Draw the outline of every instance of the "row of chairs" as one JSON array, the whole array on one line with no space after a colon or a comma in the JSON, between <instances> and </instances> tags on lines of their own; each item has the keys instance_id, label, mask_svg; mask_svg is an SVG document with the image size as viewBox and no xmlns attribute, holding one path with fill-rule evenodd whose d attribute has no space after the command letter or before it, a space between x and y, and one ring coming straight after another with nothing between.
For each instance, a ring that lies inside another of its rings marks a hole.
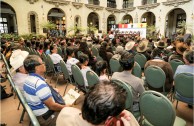
<instances>
[{"instance_id":1,"label":"row of chairs","mask_svg":"<svg viewBox=\"0 0 194 126\"><path fill-rule=\"evenodd\" d=\"M21 115L19 123L21 123L23 120L25 112L27 112L30 119L30 123L29 126L31 125L36 126L40 126L40 125L37 119L36 118L36 117L33 113L31 109L28 105L23 95L19 89L20 88L16 87L12 79L12 78L9 66L6 59L5 60L5 56L1 53L1 58L3 61L5 65L6 69L7 77L9 81L12 88L12 91L15 92L15 96L18 95L16 96L20 99L19 100L23 107L22 115Z\"/></svg>"}]
</instances>

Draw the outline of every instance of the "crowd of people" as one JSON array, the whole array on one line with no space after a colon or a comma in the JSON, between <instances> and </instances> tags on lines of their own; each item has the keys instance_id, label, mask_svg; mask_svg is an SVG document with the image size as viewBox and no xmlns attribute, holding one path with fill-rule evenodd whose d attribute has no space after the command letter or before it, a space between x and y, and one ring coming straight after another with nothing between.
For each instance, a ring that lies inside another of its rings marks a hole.
<instances>
[{"instance_id":1,"label":"crowd of people","mask_svg":"<svg viewBox=\"0 0 194 126\"><path fill-rule=\"evenodd\" d=\"M160 67L166 75L165 87L165 91L173 90L174 85L173 84L174 79L177 74L188 72L194 74L194 51L193 51L191 39L184 40L183 36L179 36L174 40L167 42L167 38L159 39L155 41L149 38L146 39L139 36L123 35L115 35L110 37L105 35L101 37L97 36L91 36L87 35L85 36L77 36L70 38L51 37L47 38L34 38L30 40L24 40L22 39L16 44L6 39L2 41L1 53L4 54L12 70L14 83L19 87L25 97L28 104L37 118L41 126L47 125L54 126L52 125L63 126L61 125L70 126L74 125L79 126L102 125L109 126L111 125L109 120L113 120L113 117L117 117L121 115L120 119L116 119L115 126L134 126L139 125L137 121L129 111L125 110L126 92L123 88L110 81L112 79L118 79L125 82L132 87L133 99L133 111L139 111L139 99L141 95L145 90L143 79L137 77L132 74L132 70L134 66L135 62L134 58L137 53L141 53L146 57L147 61L143 69L146 69L148 66L153 65ZM83 105L81 111L68 105L63 105L59 104L54 101L49 87L45 80L44 75L46 71L46 67L41 57L43 53L50 56L54 64L56 71L61 71L59 64L61 60L65 61L69 74L72 75L71 66L76 64L79 67L84 78L85 86L89 86L85 75L87 71L95 71L99 77L100 83L95 85L86 93ZM111 76L111 69L109 63L111 58L119 61L123 71L114 72ZM178 59L184 62L184 65L180 65L174 73L169 61L174 59ZM35 55L31 55L23 49L28 48L36 50L39 54L39 56ZM94 55L91 48L96 48L100 54ZM160 92L162 92L162 88L157 89L152 87L147 88ZM62 54L57 53L59 48L62 52ZM182 97L183 101L186 98Z\"/></svg>"}]
</instances>

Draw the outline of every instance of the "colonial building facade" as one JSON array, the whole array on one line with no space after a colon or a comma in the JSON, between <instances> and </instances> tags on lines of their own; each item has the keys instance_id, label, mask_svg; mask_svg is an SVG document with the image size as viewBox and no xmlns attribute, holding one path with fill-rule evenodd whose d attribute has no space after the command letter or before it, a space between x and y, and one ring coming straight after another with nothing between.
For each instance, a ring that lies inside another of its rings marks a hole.
<instances>
[{"instance_id":1,"label":"colonial building facade","mask_svg":"<svg viewBox=\"0 0 194 126\"><path fill-rule=\"evenodd\" d=\"M48 21L51 21L56 24L56 29L62 30L66 30L66 34L72 34L67 30L73 26L86 28L91 25L95 26L98 30L105 33L111 29L114 24L123 23L147 23L147 25L154 25L158 29L161 34L168 37L172 35L179 28L179 24L184 21L188 24L187 32L194 32L194 0L68 0L70 1L64 0L1 0L1 6L0 29L1 33L9 33L28 34L33 33L40 34L44 34L42 24Z\"/></svg>"}]
</instances>

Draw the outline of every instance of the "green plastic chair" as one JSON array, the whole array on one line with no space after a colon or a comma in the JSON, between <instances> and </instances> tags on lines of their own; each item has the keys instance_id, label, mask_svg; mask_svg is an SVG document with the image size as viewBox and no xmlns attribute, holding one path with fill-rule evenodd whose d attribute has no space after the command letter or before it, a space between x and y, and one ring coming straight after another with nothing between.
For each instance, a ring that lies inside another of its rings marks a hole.
<instances>
[{"instance_id":1,"label":"green plastic chair","mask_svg":"<svg viewBox=\"0 0 194 126\"><path fill-rule=\"evenodd\" d=\"M72 74L77 88L83 92L84 93L88 92L87 91L87 88L84 81L84 78L79 67L76 65L72 65L71 68Z\"/></svg>"},{"instance_id":2,"label":"green plastic chair","mask_svg":"<svg viewBox=\"0 0 194 126\"><path fill-rule=\"evenodd\" d=\"M6 59L4 55L1 53L1 58L3 61L5 65L6 69L6 72L9 73L7 74L11 76L10 68Z\"/></svg>"},{"instance_id":3,"label":"green plastic chair","mask_svg":"<svg viewBox=\"0 0 194 126\"><path fill-rule=\"evenodd\" d=\"M190 73L181 73L177 75L176 76L174 81L175 85L175 97L177 100L176 107L176 109L178 105L178 101L181 101L186 103L190 105L193 105L194 103L192 102L187 101L183 100L182 99L180 96L180 95L186 98L190 98L194 99L193 89L194 75L194 74Z\"/></svg>"},{"instance_id":4,"label":"green plastic chair","mask_svg":"<svg viewBox=\"0 0 194 126\"><path fill-rule=\"evenodd\" d=\"M63 57L62 50L59 46L57 49L57 53L62 57Z\"/></svg>"},{"instance_id":5,"label":"green plastic chair","mask_svg":"<svg viewBox=\"0 0 194 126\"><path fill-rule=\"evenodd\" d=\"M78 57L82 54L84 53L82 51L78 51L77 54Z\"/></svg>"},{"instance_id":6,"label":"green plastic chair","mask_svg":"<svg viewBox=\"0 0 194 126\"><path fill-rule=\"evenodd\" d=\"M126 109L131 111L132 113L133 111L133 106L132 108L133 104L133 96L131 86L128 85L124 82L118 79L111 79L111 82L113 82L120 86L122 86L127 92L127 98L125 103L125 107Z\"/></svg>"},{"instance_id":7,"label":"green plastic chair","mask_svg":"<svg viewBox=\"0 0 194 126\"><path fill-rule=\"evenodd\" d=\"M112 74L115 72L121 72L122 70L122 68L118 60L111 58L109 62L110 67L111 71L111 75Z\"/></svg>"},{"instance_id":8,"label":"green plastic chair","mask_svg":"<svg viewBox=\"0 0 194 126\"><path fill-rule=\"evenodd\" d=\"M89 88L90 87L98 83L99 83L100 80L99 79L98 75L93 71L88 71L86 72L86 76L88 83Z\"/></svg>"},{"instance_id":9,"label":"green plastic chair","mask_svg":"<svg viewBox=\"0 0 194 126\"><path fill-rule=\"evenodd\" d=\"M139 65L136 61L132 70L132 74L137 77L141 78L142 76L142 70L140 65Z\"/></svg>"},{"instance_id":10,"label":"green plastic chair","mask_svg":"<svg viewBox=\"0 0 194 126\"><path fill-rule=\"evenodd\" d=\"M157 66L152 65L148 67L147 67L144 72L145 78L148 85L154 88L161 88L161 87L163 88L163 92L164 94L166 93L165 90L165 86L166 76L164 72L161 68Z\"/></svg>"},{"instance_id":11,"label":"green plastic chair","mask_svg":"<svg viewBox=\"0 0 194 126\"><path fill-rule=\"evenodd\" d=\"M69 73L64 61L61 60L60 63L61 69L65 80L68 80L72 85L72 80L70 75L69 74ZM64 92L63 96L64 95L65 95L66 90L68 86L68 84L67 82Z\"/></svg>"},{"instance_id":12,"label":"green plastic chair","mask_svg":"<svg viewBox=\"0 0 194 126\"><path fill-rule=\"evenodd\" d=\"M174 74L176 70L179 65L184 65L184 64L181 60L177 59L174 59L170 61L169 62L173 70L173 72Z\"/></svg>"},{"instance_id":13,"label":"green plastic chair","mask_svg":"<svg viewBox=\"0 0 194 126\"><path fill-rule=\"evenodd\" d=\"M178 117L176 117L176 113L174 108L171 102L162 94L158 92L154 91L147 91L143 93L140 98L140 106L141 118L141 122L140 122L142 126L184 126L186 125L186 121Z\"/></svg>"},{"instance_id":14,"label":"green plastic chair","mask_svg":"<svg viewBox=\"0 0 194 126\"><path fill-rule=\"evenodd\" d=\"M103 58L102 57L98 55L96 58L97 61L103 61Z\"/></svg>"},{"instance_id":15,"label":"green plastic chair","mask_svg":"<svg viewBox=\"0 0 194 126\"><path fill-rule=\"evenodd\" d=\"M134 57L135 62L136 62L140 65L141 69L144 69L145 63L147 62L147 58L142 54L141 53L137 53Z\"/></svg>"},{"instance_id":16,"label":"green plastic chair","mask_svg":"<svg viewBox=\"0 0 194 126\"><path fill-rule=\"evenodd\" d=\"M98 55L99 57L99 52L97 48L96 47L92 47L91 50L92 50L92 54L97 57Z\"/></svg>"}]
</instances>

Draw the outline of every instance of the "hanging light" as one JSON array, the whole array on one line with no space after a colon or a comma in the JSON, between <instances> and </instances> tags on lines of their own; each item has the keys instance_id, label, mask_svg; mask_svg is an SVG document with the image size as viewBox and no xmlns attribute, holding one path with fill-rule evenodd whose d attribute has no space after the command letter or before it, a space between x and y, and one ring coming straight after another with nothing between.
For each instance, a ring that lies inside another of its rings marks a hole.
<instances>
[{"instance_id":1,"label":"hanging light","mask_svg":"<svg viewBox=\"0 0 194 126\"><path fill-rule=\"evenodd\" d=\"M61 19L64 20L66 19L65 16Z\"/></svg>"}]
</instances>

